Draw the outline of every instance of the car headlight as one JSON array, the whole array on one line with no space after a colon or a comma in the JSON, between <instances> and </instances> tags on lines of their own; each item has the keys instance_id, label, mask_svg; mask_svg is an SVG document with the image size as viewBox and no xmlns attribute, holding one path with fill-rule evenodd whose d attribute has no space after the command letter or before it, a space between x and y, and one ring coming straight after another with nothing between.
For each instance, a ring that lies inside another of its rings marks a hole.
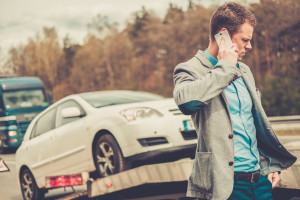
<instances>
[{"instance_id":1,"label":"car headlight","mask_svg":"<svg viewBox=\"0 0 300 200\"><path fill-rule=\"evenodd\" d=\"M17 134L17 132L15 131L8 131L8 135L11 136L16 136Z\"/></svg>"},{"instance_id":2,"label":"car headlight","mask_svg":"<svg viewBox=\"0 0 300 200\"><path fill-rule=\"evenodd\" d=\"M163 114L156 110L151 108L145 107L139 107L137 108L132 108L124 110L120 112L126 119L126 120L131 121L143 119L149 118L162 117L163 115Z\"/></svg>"}]
</instances>

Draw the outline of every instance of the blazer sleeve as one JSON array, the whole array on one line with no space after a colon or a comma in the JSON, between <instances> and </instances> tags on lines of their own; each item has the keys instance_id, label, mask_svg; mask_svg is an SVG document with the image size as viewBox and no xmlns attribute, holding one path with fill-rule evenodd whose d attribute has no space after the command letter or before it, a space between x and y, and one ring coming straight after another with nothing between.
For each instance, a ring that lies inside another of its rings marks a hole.
<instances>
[{"instance_id":1,"label":"blazer sleeve","mask_svg":"<svg viewBox=\"0 0 300 200\"><path fill-rule=\"evenodd\" d=\"M177 65L175 68L173 77L175 86L173 92L174 99L182 113L186 115L190 115L205 107L209 103L211 99L217 96L229 85L237 78L241 77L241 73L238 68L228 61L223 59L218 62L212 69L205 73L203 73L207 67L202 65L202 63L197 59L191 59L190 61Z\"/></svg>"}]
</instances>

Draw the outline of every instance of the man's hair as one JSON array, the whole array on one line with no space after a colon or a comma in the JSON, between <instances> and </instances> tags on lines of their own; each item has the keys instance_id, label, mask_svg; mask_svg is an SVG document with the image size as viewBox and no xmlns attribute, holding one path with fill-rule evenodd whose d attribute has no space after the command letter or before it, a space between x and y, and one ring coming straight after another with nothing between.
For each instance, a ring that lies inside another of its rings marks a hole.
<instances>
[{"instance_id":1,"label":"man's hair","mask_svg":"<svg viewBox=\"0 0 300 200\"><path fill-rule=\"evenodd\" d=\"M246 8L236 3L232 2L228 2L219 7L214 13L211 19L210 24L210 35L213 41L214 39L214 35L218 33L222 28L226 28L231 36L236 33L245 22L249 23L251 26L255 27L256 23L256 20L254 15Z\"/></svg>"}]
</instances>

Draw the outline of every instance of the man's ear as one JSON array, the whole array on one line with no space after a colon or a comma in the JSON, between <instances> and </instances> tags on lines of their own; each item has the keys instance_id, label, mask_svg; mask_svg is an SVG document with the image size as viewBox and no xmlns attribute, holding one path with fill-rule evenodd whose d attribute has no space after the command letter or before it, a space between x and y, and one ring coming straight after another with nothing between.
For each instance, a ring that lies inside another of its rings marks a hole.
<instances>
[{"instance_id":1,"label":"man's ear","mask_svg":"<svg viewBox=\"0 0 300 200\"><path fill-rule=\"evenodd\" d=\"M223 31L227 30L227 29L223 27L220 31L217 32L219 33Z\"/></svg>"}]
</instances>

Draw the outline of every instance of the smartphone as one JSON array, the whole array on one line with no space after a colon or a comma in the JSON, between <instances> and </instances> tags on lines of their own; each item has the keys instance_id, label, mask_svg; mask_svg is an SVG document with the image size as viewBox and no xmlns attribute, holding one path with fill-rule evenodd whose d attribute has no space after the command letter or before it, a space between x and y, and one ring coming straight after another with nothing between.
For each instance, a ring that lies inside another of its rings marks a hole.
<instances>
[{"instance_id":1,"label":"smartphone","mask_svg":"<svg viewBox=\"0 0 300 200\"><path fill-rule=\"evenodd\" d=\"M220 41L221 43L221 38L224 37L225 37L225 46L226 48L231 46L232 42L228 32L226 31L228 30L225 30L221 32L216 34L217 35L214 35L216 41L219 47Z\"/></svg>"}]
</instances>

